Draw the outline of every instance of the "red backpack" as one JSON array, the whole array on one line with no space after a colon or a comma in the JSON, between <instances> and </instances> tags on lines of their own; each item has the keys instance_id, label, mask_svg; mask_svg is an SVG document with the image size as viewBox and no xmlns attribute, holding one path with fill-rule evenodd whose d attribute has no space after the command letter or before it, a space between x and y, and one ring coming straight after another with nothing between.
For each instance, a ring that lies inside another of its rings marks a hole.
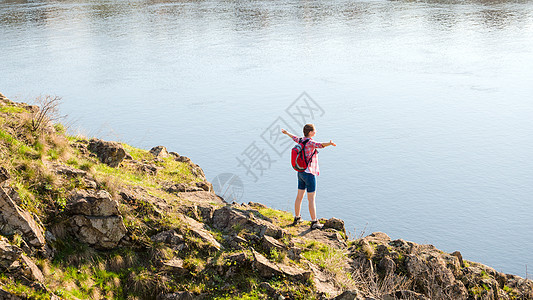
<instances>
[{"instance_id":1,"label":"red backpack","mask_svg":"<svg viewBox=\"0 0 533 300\"><path fill-rule=\"evenodd\" d=\"M307 168L312 159L312 158L317 151L315 150L309 159L307 160L305 156L305 149L304 151L305 146L310 139L305 140L304 142L302 138L300 138L299 142L292 148L291 153L291 164L294 169L299 172L304 172Z\"/></svg>"}]
</instances>

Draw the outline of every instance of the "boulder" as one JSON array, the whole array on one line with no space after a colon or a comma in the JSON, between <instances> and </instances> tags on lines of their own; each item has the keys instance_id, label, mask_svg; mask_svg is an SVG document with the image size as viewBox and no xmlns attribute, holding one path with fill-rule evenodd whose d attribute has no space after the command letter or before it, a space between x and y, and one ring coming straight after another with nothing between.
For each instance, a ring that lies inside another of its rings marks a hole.
<instances>
[{"instance_id":1,"label":"boulder","mask_svg":"<svg viewBox=\"0 0 533 300\"><path fill-rule=\"evenodd\" d=\"M179 198L190 202L196 204L200 206L204 206L208 205L213 206L213 204L218 204L223 205L227 203L220 197L215 194L216 193L204 191L203 190L201 191L187 192L183 192L179 194Z\"/></svg>"},{"instance_id":2,"label":"boulder","mask_svg":"<svg viewBox=\"0 0 533 300\"><path fill-rule=\"evenodd\" d=\"M178 234L173 230L167 230L169 231L164 231L157 234L151 237L152 241L155 242L160 243L164 243L172 246L176 246L181 244L185 241L183 236L179 234Z\"/></svg>"},{"instance_id":3,"label":"boulder","mask_svg":"<svg viewBox=\"0 0 533 300\"><path fill-rule=\"evenodd\" d=\"M171 155L174 156L174 160L179 161L177 162L192 163L191 159L185 156L182 156L175 152L170 152Z\"/></svg>"},{"instance_id":4,"label":"boulder","mask_svg":"<svg viewBox=\"0 0 533 300\"><path fill-rule=\"evenodd\" d=\"M119 194L123 201L127 203L131 208L136 209L141 208L146 211L148 210L151 215L161 216L165 212L170 210L173 208L165 200L152 195L148 191L141 187L125 187Z\"/></svg>"},{"instance_id":5,"label":"boulder","mask_svg":"<svg viewBox=\"0 0 533 300\"><path fill-rule=\"evenodd\" d=\"M75 215L70 219L70 223L73 228L75 235L83 242L100 249L110 249L115 248L127 232L123 220L122 216L110 216L106 217L98 216Z\"/></svg>"},{"instance_id":6,"label":"boulder","mask_svg":"<svg viewBox=\"0 0 533 300\"><path fill-rule=\"evenodd\" d=\"M190 169L192 174L196 177L205 180L205 174L199 165L193 163L190 158L186 157L187 156L182 156L175 152L170 152L169 154L174 157L174 160L185 163L189 164Z\"/></svg>"},{"instance_id":7,"label":"boulder","mask_svg":"<svg viewBox=\"0 0 533 300\"><path fill-rule=\"evenodd\" d=\"M175 184L172 184L165 187L165 191L176 194L184 192L190 192L203 191L203 189L195 184L194 185L183 183L179 183Z\"/></svg>"},{"instance_id":8,"label":"boulder","mask_svg":"<svg viewBox=\"0 0 533 300\"><path fill-rule=\"evenodd\" d=\"M165 271L173 273L179 275L184 275L189 273L189 270L184 267L183 264L183 260L178 258L174 258L169 260L161 262L161 269Z\"/></svg>"},{"instance_id":9,"label":"boulder","mask_svg":"<svg viewBox=\"0 0 533 300\"><path fill-rule=\"evenodd\" d=\"M344 225L344 221L340 219L336 218L331 218L325 221L323 228L331 228L337 230L346 234L345 226Z\"/></svg>"},{"instance_id":10,"label":"boulder","mask_svg":"<svg viewBox=\"0 0 533 300\"><path fill-rule=\"evenodd\" d=\"M363 238L365 241L380 244L385 244L391 241L391 239L387 234L380 232L375 232Z\"/></svg>"},{"instance_id":11,"label":"boulder","mask_svg":"<svg viewBox=\"0 0 533 300\"><path fill-rule=\"evenodd\" d=\"M56 174L65 175L65 176L70 178L79 177L85 177L87 174L87 172L82 170L71 167L66 165L54 164L51 168Z\"/></svg>"},{"instance_id":12,"label":"boulder","mask_svg":"<svg viewBox=\"0 0 533 300\"><path fill-rule=\"evenodd\" d=\"M185 223L192 234L197 237L201 239L207 246L210 250L217 251L223 247L206 228L204 224L197 221L187 216L183 215L182 219Z\"/></svg>"},{"instance_id":13,"label":"boulder","mask_svg":"<svg viewBox=\"0 0 533 300\"><path fill-rule=\"evenodd\" d=\"M100 216L101 217L115 216L119 215L118 202L114 199L111 196L106 190L79 190L70 195L67 205L67 212L72 215Z\"/></svg>"},{"instance_id":14,"label":"boulder","mask_svg":"<svg viewBox=\"0 0 533 300\"><path fill-rule=\"evenodd\" d=\"M238 249L243 249L247 246L248 242L247 240L242 237L235 235L231 236L225 236L225 239L227 243L231 248Z\"/></svg>"},{"instance_id":15,"label":"boulder","mask_svg":"<svg viewBox=\"0 0 533 300\"><path fill-rule=\"evenodd\" d=\"M339 287L336 283L334 279L334 275L329 272L310 262L307 262L308 268L313 272L312 280L318 294L337 295L342 293L343 289Z\"/></svg>"},{"instance_id":16,"label":"boulder","mask_svg":"<svg viewBox=\"0 0 533 300\"><path fill-rule=\"evenodd\" d=\"M0 236L0 269L4 272L10 274L16 278L30 283L34 281L40 282L44 282L44 276L40 270L31 259L27 257L19 247L10 244L6 238Z\"/></svg>"},{"instance_id":17,"label":"boulder","mask_svg":"<svg viewBox=\"0 0 533 300\"><path fill-rule=\"evenodd\" d=\"M273 238L265 234L262 238L262 246L264 250L269 252L273 250L275 250L279 252L283 251L287 248L284 244Z\"/></svg>"},{"instance_id":18,"label":"boulder","mask_svg":"<svg viewBox=\"0 0 533 300\"><path fill-rule=\"evenodd\" d=\"M275 238L281 238L285 233L280 227L261 219L255 218L252 211L241 210L228 205L214 211L212 221L213 227L227 233L237 233L243 230L253 233L261 237L265 235L271 236Z\"/></svg>"},{"instance_id":19,"label":"boulder","mask_svg":"<svg viewBox=\"0 0 533 300\"><path fill-rule=\"evenodd\" d=\"M311 230L305 229L307 230L299 234L306 238L318 241L334 248L339 249L345 248L347 245L344 238L338 231L330 229L324 230Z\"/></svg>"},{"instance_id":20,"label":"boulder","mask_svg":"<svg viewBox=\"0 0 533 300\"><path fill-rule=\"evenodd\" d=\"M167 147L161 146L155 146L157 147L153 147L149 152L157 158L165 158L169 157L169 154L166 148Z\"/></svg>"},{"instance_id":21,"label":"boulder","mask_svg":"<svg viewBox=\"0 0 533 300\"><path fill-rule=\"evenodd\" d=\"M226 259L231 262L234 262L235 264L244 265L250 262L250 260L246 252L241 252L239 253L233 254L227 257Z\"/></svg>"},{"instance_id":22,"label":"boulder","mask_svg":"<svg viewBox=\"0 0 533 300\"><path fill-rule=\"evenodd\" d=\"M259 253L252 249L252 251L254 258L254 266L258 271L259 275L266 278L270 278L276 276L283 276L300 281L307 281L311 276L312 272L308 270L303 270L296 267L293 267L281 264L276 264L271 262L265 257Z\"/></svg>"},{"instance_id":23,"label":"boulder","mask_svg":"<svg viewBox=\"0 0 533 300\"><path fill-rule=\"evenodd\" d=\"M123 147L120 143L114 142L105 141L97 139L90 139L88 146L88 150L96 154L100 161L112 167L118 167L126 155L126 153Z\"/></svg>"},{"instance_id":24,"label":"boulder","mask_svg":"<svg viewBox=\"0 0 533 300\"><path fill-rule=\"evenodd\" d=\"M157 175L158 170L159 168L155 165L154 164L140 163L135 161L137 165L137 170L143 173L146 173L153 176Z\"/></svg>"},{"instance_id":25,"label":"boulder","mask_svg":"<svg viewBox=\"0 0 533 300\"><path fill-rule=\"evenodd\" d=\"M20 208L6 192L3 188L0 187L0 233L6 235L11 235L16 233L20 234L26 243L34 248L41 249L45 244L45 240L43 231L30 213Z\"/></svg>"}]
</instances>

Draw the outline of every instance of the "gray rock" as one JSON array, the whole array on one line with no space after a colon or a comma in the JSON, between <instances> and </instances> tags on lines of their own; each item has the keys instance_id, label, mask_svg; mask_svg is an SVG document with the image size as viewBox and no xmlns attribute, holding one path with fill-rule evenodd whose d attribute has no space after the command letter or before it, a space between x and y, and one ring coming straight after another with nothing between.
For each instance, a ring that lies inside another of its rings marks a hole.
<instances>
[{"instance_id":1,"label":"gray rock","mask_svg":"<svg viewBox=\"0 0 533 300\"><path fill-rule=\"evenodd\" d=\"M192 162L191 159L185 156L181 156L178 154L174 152L171 152L171 154L175 157L174 159L179 162L190 163Z\"/></svg>"},{"instance_id":2,"label":"gray rock","mask_svg":"<svg viewBox=\"0 0 533 300\"><path fill-rule=\"evenodd\" d=\"M296 247L292 247L288 249L287 253L289 258L293 260L298 261L302 258L301 257L302 248Z\"/></svg>"},{"instance_id":3,"label":"gray rock","mask_svg":"<svg viewBox=\"0 0 533 300\"><path fill-rule=\"evenodd\" d=\"M69 197L69 201L67 205L67 210L70 214L75 215L98 216L104 217L111 216L115 216L119 215L118 202L114 199L111 196L106 190L78 190Z\"/></svg>"},{"instance_id":4,"label":"gray rock","mask_svg":"<svg viewBox=\"0 0 533 300\"><path fill-rule=\"evenodd\" d=\"M171 272L178 275L184 275L189 273L189 270L183 267L183 260L178 258L174 258L172 259L167 261L163 261L161 264L161 269L168 272Z\"/></svg>"},{"instance_id":5,"label":"gray rock","mask_svg":"<svg viewBox=\"0 0 533 300\"><path fill-rule=\"evenodd\" d=\"M457 257L459 261L460 266L463 267L464 267L464 264L461 252L460 251L456 251L451 254L451 255Z\"/></svg>"},{"instance_id":6,"label":"gray rock","mask_svg":"<svg viewBox=\"0 0 533 300\"><path fill-rule=\"evenodd\" d=\"M347 245L344 238L338 231L330 229L325 230L309 230L300 234L304 237L308 239L316 240L337 249L341 249L346 247Z\"/></svg>"},{"instance_id":7,"label":"gray rock","mask_svg":"<svg viewBox=\"0 0 533 300\"><path fill-rule=\"evenodd\" d=\"M245 252L241 252L228 256L227 259L229 261L234 262L238 264L245 264L249 262L250 260Z\"/></svg>"},{"instance_id":8,"label":"gray rock","mask_svg":"<svg viewBox=\"0 0 533 300\"><path fill-rule=\"evenodd\" d=\"M331 218L327 220L326 221L324 224L324 228L331 228L337 230L341 232L346 233L345 227L344 225L344 221L340 219L336 218Z\"/></svg>"},{"instance_id":9,"label":"gray rock","mask_svg":"<svg viewBox=\"0 0 533 300\"><path fill-rule=\"evenodd\" d=\"M75 215L69 220L74 230L74 234L82 241L96 248L107 249L111 249L116 247L120 241L125 235L127 231L124 225L122 216L111 216L107 217L95 216Z\"/></svg>"},{"instance_id":10,"label":"gray rock","mask_svg":"<svg viewBox=\"0 0 533 300\"><path fill-rule=\"evenodd\" d=\"M157 234L151 237L152 241L160 243L163 243L174 246L182 244L184 242L184 238L182 235L178 234L173 230L167 230L169 231L164 231Z\"/></svg>"},{"instance_id":11,"label":"gray rock","mask_svg":"<svg viewBox=\"0 0 533 300\"><path fill-rule=\"evenodd\" d=\"M187 216L183 215L182 219L188 226L188 228L192 234L201 239L210 249L215 251L220 250L222 246L206 228L204 224L197 221Z\"/></svg>"},{"instance_id":12,"label":"gray rock","mask_svg":"<svg viewBox=\"0 0 533 300\"><path fill-rule=\"evenodd\" d=\"M252 249L252 251L254 258L254 266L262 277L269 278L276 276L286 276L292 279L300 281L304 281L308 280L311 276L312 272L308 270L303 270L298 268L285 265L281 264L275 264L271 262L265 257L259 253Z\"/></svg>"},{"instance_id":13,"label":"gray rock","mask_svg":"<svg viewBox=\"0 0 533 300\"><path fill-rule=\"evenodd\" d=\"M0 269L10 274L16 278L26 281L30 281L44 282L44 277L40 270L31 259L27 257L19 247L10 244L6 238L0 236Z\"/></svg>"},{"instance_id":14,"label":"gray rock","mask_svg":"<svg viewBox=\"0 0 533 300\"><path fill-rule=\"evenodd\" d=\"M45 246L45 240L43 231L30 213L20 208L11 198L4 189L0 187L0 233L7 235L17 233L21 234L23 239L31 246L40 249Z\"/></svg>"},{"instance_id":15,"label":"gray rock","mask_svg":"<svg viewBox=\"0 0 533 300\"><path fill-rule=\"evenodd\" d=\"M157 158L165 158L169 157L169 154L166 148L167 147L161 146L155 146L157 147L153 147L149 152Z\"/></svg>"},{"instance_id":16,"label":"gray rock","mask_svg":"<svg viewBox=\"0 0 533 300\"><path fill-rule=\"evenodd\" d=\"M116 142L110 142L97 139L91 139L89 142L88 148L91 152L95 153L102 163L104 163L112 167L118 167L126 155L126 153L122 145Z\"/></svg>"},{"instance_id":17,"label":"gray rock","mask_svg":"<svg viewBox=\"0 0 533 300\"><path fill-rule=\"evenodd\" d=\"M88 172L81 170L65 165L54 164L52 167L53 172L58 173L56 174L64 175L70 178L79 177L84 177L88 174L86 173Z\"/></svg>"},{"instance_id":18,"label":"gray rock","mask_svg":"<svg viewBox=\"0 0 533 300\"><path fill-rule=\"evenodd\" d=\"M206 180L204 171L202 169L199 165L192 163L190 165L191 173L196 177L201 179Z\"/></svg>"},{"instance_id":19,"label":"gray rock","mask_svg":"<svg viewBox=\"0 0 533 300\"><path fill-rule=\"evenodd\" d=\"M350 291L346 291L332 299L335 300L356 300L363 299L360 294L358 290L348 290Z\"/></svg>"},{"instance_id":20,"label":"gray rock","mask_svg":"<svg viewBox=\"0 0 533 300\"><path fill-rule=\"evenodd\" d=\"M200 187L196 185L192 185L183 183L179 183L175 184L172 184L166 187L165 189L167 192L177 194L177 193L188 192L202 191L204 190Z\"/></svg>"},{"instance_id":21,"label":"gray rock","mask_svg":"<svg viewBox=\"0 0 533 300\"><path fill-rule=\"evenodd\" d=\"M390 237L386 234L381 232L375 232L366 237L362 238L368 242L379 243L383 244L391 241Z\"/></svg>"},{"instance_id":22,"label":"gray rock","mask_svg":"<svg viewBox=\"0 0 533 300\"><path fill-rule=\"evenodd\" d=\"M244 249L248 243L248 241L240 236L235 235L233 236L227 236L226 239L227 242L231 248L240 249Z\"/></svg>"},{"instance_id":23,"label":"gray rock","mask_svg":"<svg viewBox=\"0 0 533 300\"><path fill-rule=\"evenodd\" d=\"M267 235L264 235L262 238L262 245L264 250L269 251L275 250L279 252L281 251L285 251L287 247L282 243L275 239Z\"/></svg>"},{"instance_id":24,"label":"gray rock","mask_svg":"<svg viewBox=\"0 0 533 300\"><path fill-rule=\"evenodd\" d=\"M195 183L196 187L197 187L205 191L211 191L213 190L212 185L210 182L204 181L200 181L202 182L197 182Z\"/></svg>"},{"instance_id":25,"label":"gray rock","mask_svg":"<svg viewBox=\"0 0 533 300\"><path fill-rule=\"evenodd\" d=\"M283 229L267 221L255 218L252 212L249 212L237 209L230 206L225 206L225 207L215 210L212 220L213 227L227 233L237 233L243 230L259 235L261 237L265 235L271 236L275 238L281 238L284 234Z\"/></svg>"},{"instance_id":26,"label":"gray rock","mask_svg":"<svg viewBox=\"0 0 533 300\"><path fill-rule=\"evenodd\" d=\"M156 165L143 163L138 163L137 169L141 172L146 173L150 175L157 175L158 169L159 169Z\"/></svg>"}]
</instances>

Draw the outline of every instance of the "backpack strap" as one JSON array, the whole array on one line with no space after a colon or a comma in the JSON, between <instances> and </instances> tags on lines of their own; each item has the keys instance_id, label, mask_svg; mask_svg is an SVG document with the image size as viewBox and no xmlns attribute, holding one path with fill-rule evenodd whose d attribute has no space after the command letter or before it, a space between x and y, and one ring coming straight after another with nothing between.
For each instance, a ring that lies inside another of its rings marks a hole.
<instances>
[{"instance_id":1,"label":"backpack strap","mask_svg":"<svg viewBox=\"0 0 533 300\"><path fill-rule=\"evenodd\" d=\"M309 160L306 159L305 154L305 147L307 143L312 139L310 138L302 142L303 138L300 138L300 143L304 144L303 145L303 149L302 149L304 160L305 162L306 160L307 165L309 165L313 157L317 151L315 148L315 150L311 156L310 156Z\"/></svg>"}]
</instances>

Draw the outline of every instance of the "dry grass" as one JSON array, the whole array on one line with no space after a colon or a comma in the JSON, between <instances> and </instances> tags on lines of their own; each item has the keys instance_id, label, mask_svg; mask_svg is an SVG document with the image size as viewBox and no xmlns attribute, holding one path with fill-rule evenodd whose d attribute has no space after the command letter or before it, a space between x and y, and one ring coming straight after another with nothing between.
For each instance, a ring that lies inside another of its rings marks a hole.
<instances>
[{"instance_id":1,"label":"dry grass","mask_svg":"<svg viewBox=\"0 0 533 300\"><path fill-rule=\"evenodd\" d=\"M373 262L369 260L365 263L361 263L352 273L352 277L361 292L368 297L379 299L383 299L384 296L393 292L403 290L408 290L412 283L406 276L396 274L392 272L388 272L380 277L374 270Z\"/></svg>"}]
</instances>

